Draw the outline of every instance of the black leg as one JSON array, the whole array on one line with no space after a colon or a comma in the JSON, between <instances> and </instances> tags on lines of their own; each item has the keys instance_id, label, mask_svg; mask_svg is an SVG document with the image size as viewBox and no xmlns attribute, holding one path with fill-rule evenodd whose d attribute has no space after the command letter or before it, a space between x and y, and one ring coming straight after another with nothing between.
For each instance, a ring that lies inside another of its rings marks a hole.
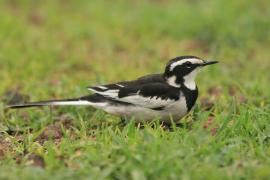
<instances>
[{"instance_id":1,"label":"black leg","mask_svg":"<svg viewBox=\"0 0 270 180\"><path fill-rule=\"evenodd\" d=\"M125 126L127 123L127 119L124 117L120 117L120 123L119 121L118 125Z\"/></svg>"}]
</instances>

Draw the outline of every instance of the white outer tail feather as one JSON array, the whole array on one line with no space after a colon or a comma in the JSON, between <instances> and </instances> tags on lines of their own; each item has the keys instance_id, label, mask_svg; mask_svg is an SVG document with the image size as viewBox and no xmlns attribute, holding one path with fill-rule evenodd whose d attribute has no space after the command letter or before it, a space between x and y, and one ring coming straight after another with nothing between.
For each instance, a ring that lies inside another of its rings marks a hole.
<instances>
[{"instance_id":1,"label":"white outer tail feather","mask_svg":"<svg viewBox=\"0 0 270 180\"><path fill-rule=\"evenodd\" d=\"M43 106L67 106L71 105L76 106L88 106L99 107L103 107L107 105L107 103L105 102L92 102L85 100L74 100L70 101L62 100L64 101L58 100L55 101L51 100L53 101L37 102L29 103L16 105L12 105L7 107L8 108L24 108L28 107Z\"/></svg>"},{"instance_id":2,"label":"white outer tail feather","mask_svg":"<svg viewBox=\"0 0 270 180\"><path fill-rule=\"evenodd\" d=\"M46 105L66 106L70 105L81 106L98 106L100 107L105 106L108 104L106 103L99 103L91 102L84 100L80 100L76 101L66 101L52 102Z\"/></svg>"}]
</instances>

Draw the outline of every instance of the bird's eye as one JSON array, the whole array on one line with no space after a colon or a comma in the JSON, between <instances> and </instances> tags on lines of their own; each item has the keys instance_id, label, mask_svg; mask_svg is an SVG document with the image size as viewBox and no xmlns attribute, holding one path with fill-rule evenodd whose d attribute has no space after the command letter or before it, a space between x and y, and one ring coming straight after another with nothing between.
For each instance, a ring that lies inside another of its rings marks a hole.
<instances>
[{"instance_id":1,"label":"bird's eye","mask_svg":"<svg viewBox=\"0 0 270 180\"><path fill-rule=\"evenodd\" d=\"M186 68L191 68L192 67L192 63L190 62L186 62L185 65Z\"/></svg>"}]
</instances>

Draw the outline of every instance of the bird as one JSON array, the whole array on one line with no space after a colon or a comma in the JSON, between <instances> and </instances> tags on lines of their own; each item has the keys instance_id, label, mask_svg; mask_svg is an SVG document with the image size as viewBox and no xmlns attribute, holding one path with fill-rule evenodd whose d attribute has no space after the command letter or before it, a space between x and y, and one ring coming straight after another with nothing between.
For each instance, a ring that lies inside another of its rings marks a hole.
<instances>
[{"instance_id":1,"label":"bird","mask_svg":"<svg viewBox=\"0 0 270 180\"><path fill-rule=\"evenodd\" d=\"M198 95L198 88L195 82L195 78L202 68L206 66L218 63L218 61L213 61L205 60L195 56L188 55L186 56L179 56L172 59L166 64L165 69L163 73L145 75L134 80L117 82L103 85L91 86L86 88L92 92L90 95L83 96L78 98L32 102L20 104L10 105L7 108L13 109L43 106L64 106L68 105L83 106L91 106L95 108L104 110L105 112L125 118L133 119L137 122L150 122L156 119L168 124L172 122L177 122L191 111L195 105Z\"/></svg>"}]
</instances>

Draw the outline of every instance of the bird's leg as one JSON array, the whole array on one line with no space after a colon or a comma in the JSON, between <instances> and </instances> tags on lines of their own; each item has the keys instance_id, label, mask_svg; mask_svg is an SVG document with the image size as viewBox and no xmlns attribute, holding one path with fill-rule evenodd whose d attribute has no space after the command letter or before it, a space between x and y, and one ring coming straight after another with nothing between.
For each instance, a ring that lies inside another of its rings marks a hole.
<instances>
[{"instance_id":1,"label":"bird's leg","mask_svg":"<svg viewBox=\"0 0 270 180\"><path fill-rule=\"evenodd\" d=\"M127 120L126 117L122 117L124 116L120 117L120 122L117 124L120 125L125 126L127 124Z\"/></svg>"},{"instance_id":2,"label":"bird's leg","mask_svg":"<svg viewBox=\"0 0 270 180\"><path fill-rule=\"evenodd\" d=\"M184 128L185 126L184 125L179 123L177 125L176 123L170 124L166 122L162 122L161 125L161 126L164 130L173 131L174 131L174 128Z\"/></svg>"},{"instance_id":3,"label":"bird's leg","mask_svg":"<svg viewBox=\"0 0 270 180\"><path fill-rule=\"evenodd\" d=\"M171 126L172 125L168 123L163 121L162 123L161 121L161 126L164 130L168 131L172 131L173 130Z\"/></svg>"}]
</instances>

